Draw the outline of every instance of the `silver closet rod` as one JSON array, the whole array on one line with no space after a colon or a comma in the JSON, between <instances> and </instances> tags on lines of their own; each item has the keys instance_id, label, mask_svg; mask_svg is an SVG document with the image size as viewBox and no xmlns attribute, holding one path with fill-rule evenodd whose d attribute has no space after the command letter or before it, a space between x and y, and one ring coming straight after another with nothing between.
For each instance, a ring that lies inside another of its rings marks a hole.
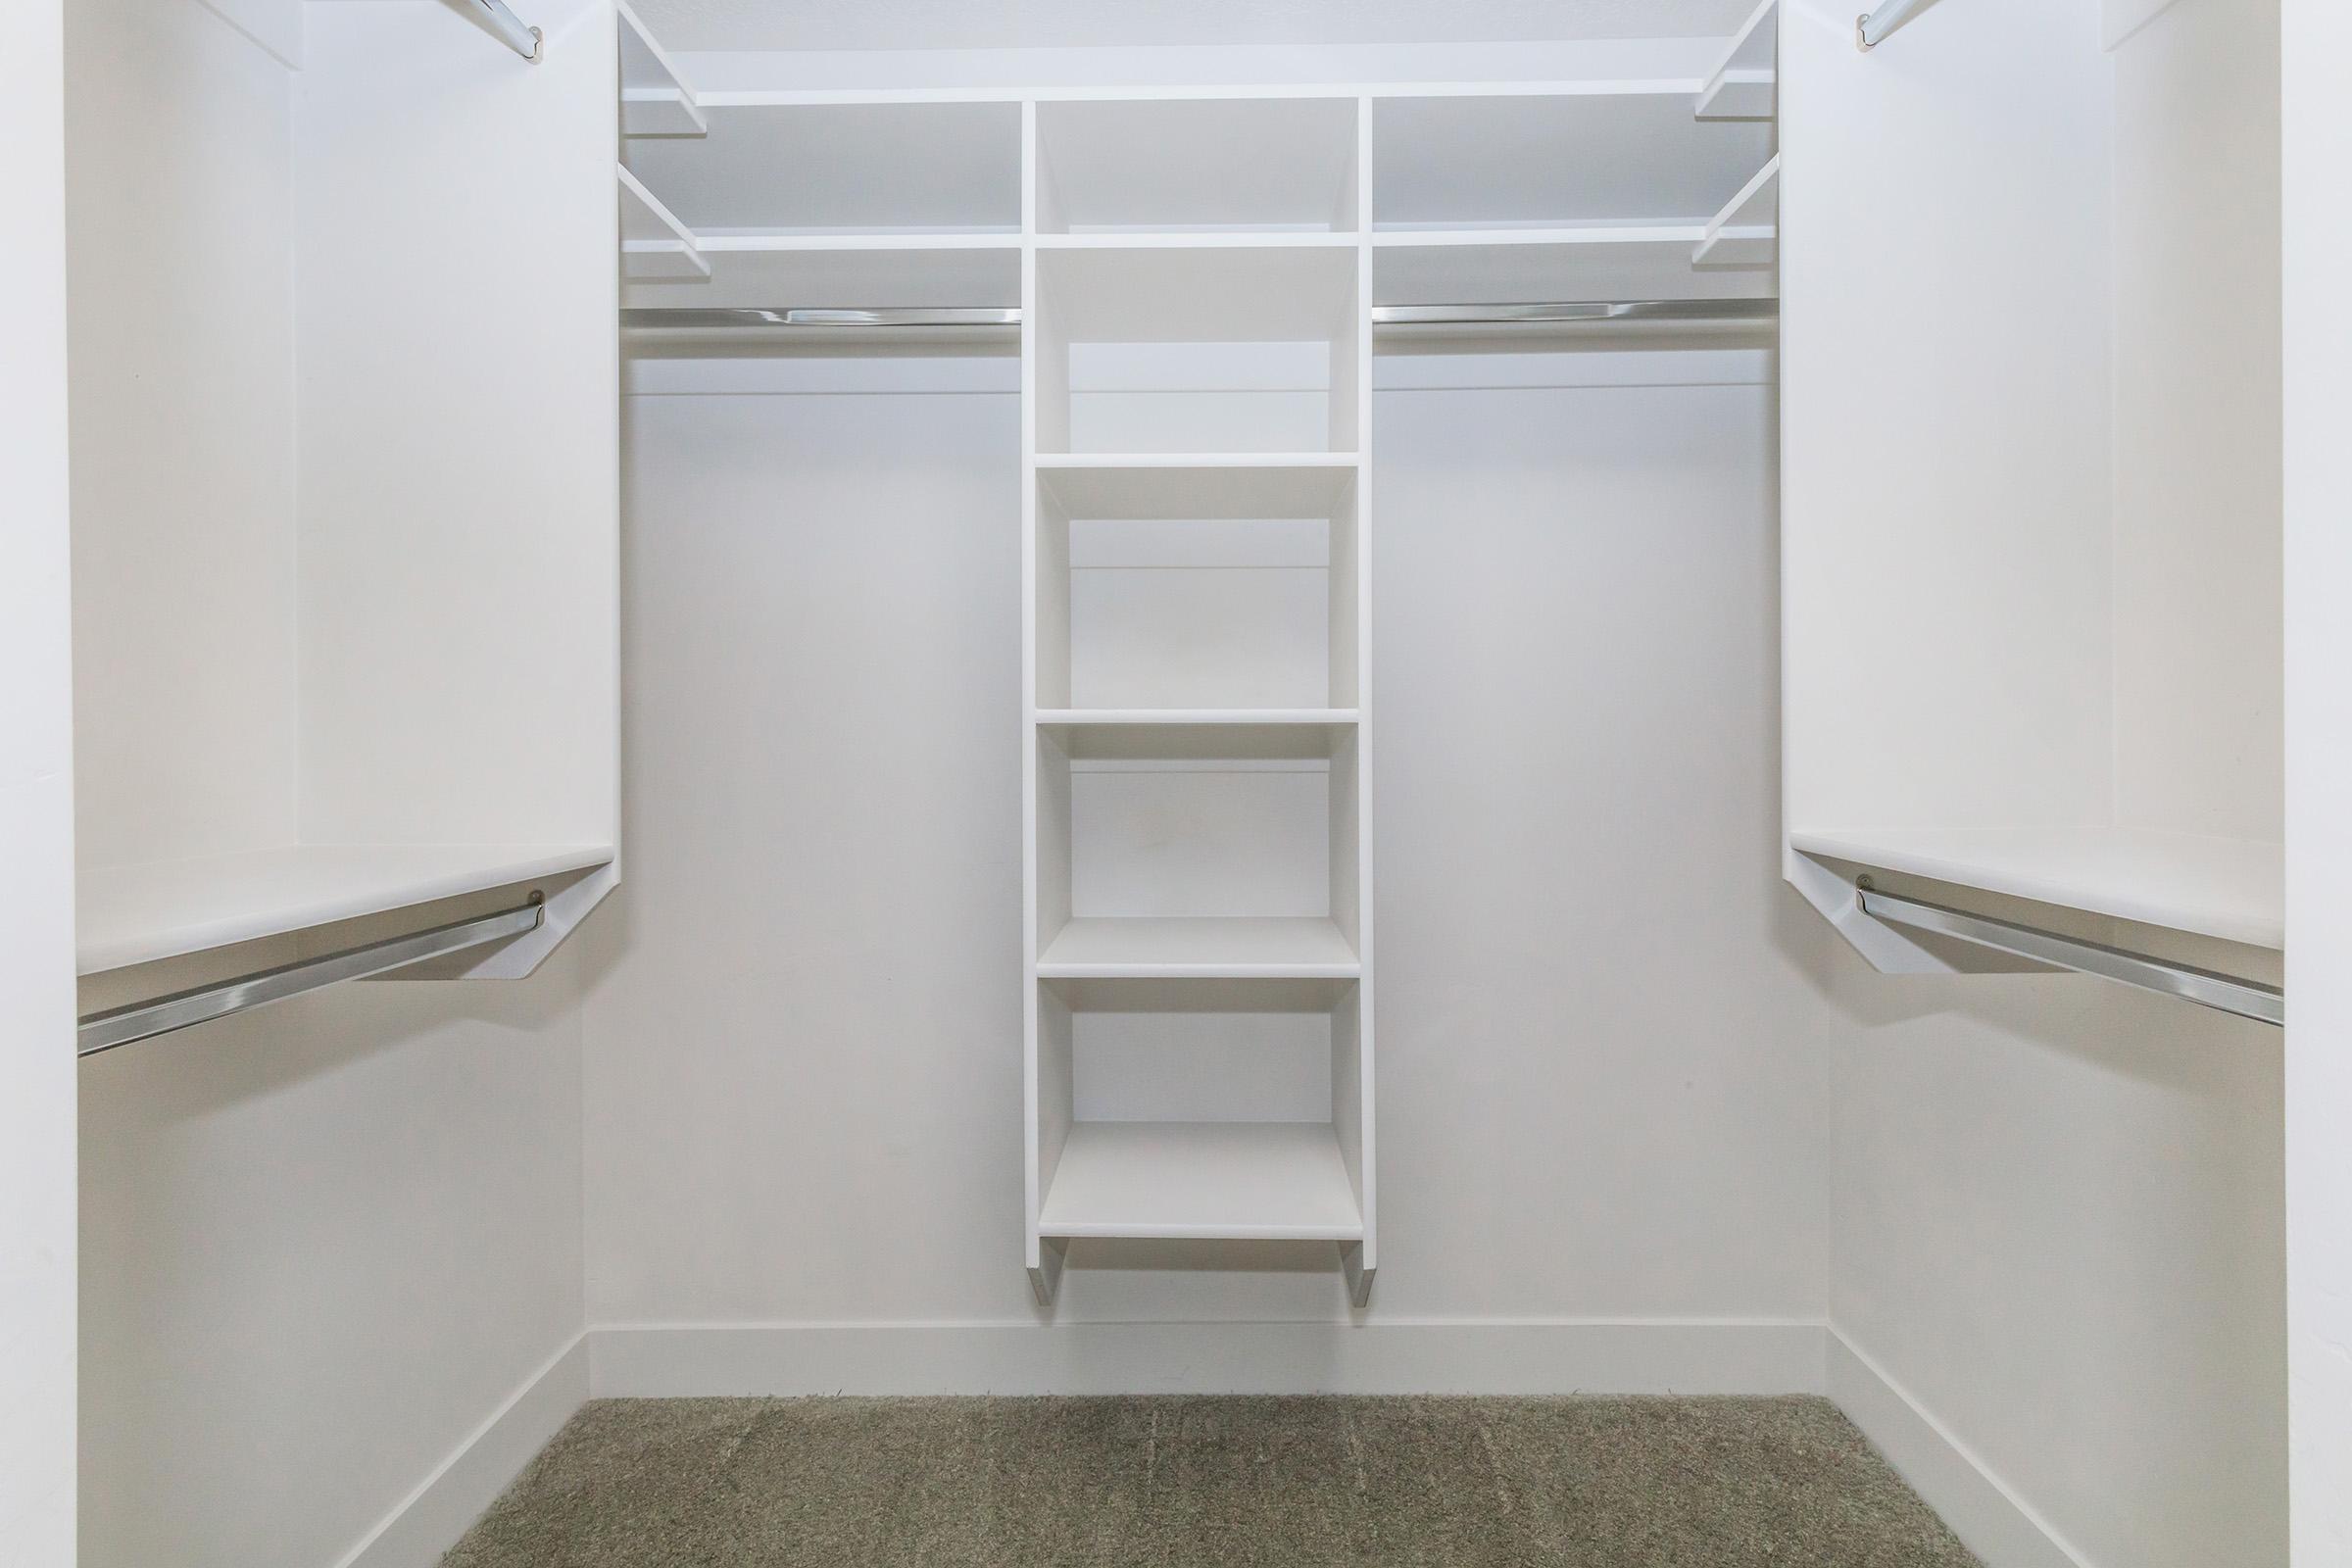
<instances>
[{"instance_id":1,"label":"silver closet rod","mask_svg":"<svg viewBox=\"0 0 2352 1568\"><path fill-rule=\"evenodd\" d=\"M1779 318L1778 300L1743 298L1720 300L1601 301L1374 307L1370 315L1375 325L1525 325L1597 323L1679 323L1763 321ZM1007 327L1022 324L1022 312L1016 308L889 308L860 309L778 308L633 308L620 312L627 328L701 332L733 328L793 327Z\"/></svg>"},{"instance_id":2,"label":"silver closet rod","mask_svg":"<svg viewBox=\"0 0 2352 1568\"><path fill-rule=\"evenodd\" d=\"M541 29L524 24L503 0L471 0L493 32L528 62L535 64L541 59L544 37Z\"/></svg>"},{"instance_id":3,"label":"silver closet rod","mask_svg":"<svg viewBox=\"0 0 2352 1568\"><path fill-rule=\"evenodd\" d=\"M1857 899L1864 913L1887 922L1952 937L1975 945L2182 999L2216 1009L2275 1025L2284 1025L2284 998L2281 989L1940 905L1882 892L1865 876L1857 881Z\"/></svg>"},{"instance_id":4,"label":"silver closet rod","mask_svg":"<svg viewBox=\"0 0 2352 1568\"><path fill-rule=\"evenodd\" d=\"M524 905L318 956L302 959L159 999L85 1015L77 1023L77 1056L86 1056L346 981L379 975L428 959L518 936L538 929L544 918L544 896L535 891Z\"/></svg>"}]
</instances>

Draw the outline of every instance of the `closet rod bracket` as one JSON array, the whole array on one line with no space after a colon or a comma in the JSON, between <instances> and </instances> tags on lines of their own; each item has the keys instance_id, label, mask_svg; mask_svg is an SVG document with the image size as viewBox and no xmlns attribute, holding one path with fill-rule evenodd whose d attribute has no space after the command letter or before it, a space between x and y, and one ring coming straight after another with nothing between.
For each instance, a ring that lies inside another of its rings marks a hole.
<instances>
[{"instance_id":1,"label":"closet rod bracket","mask_svg":"<svg viewBox=\"0 0 2352 1568\"><path fill-rule=\"evenodd\" d=\"M538 64L544 57L544 33L540 28L524 24L503 0L473 0L485 23L494 33L529 63Z\"/></svg>"}]
</instances>

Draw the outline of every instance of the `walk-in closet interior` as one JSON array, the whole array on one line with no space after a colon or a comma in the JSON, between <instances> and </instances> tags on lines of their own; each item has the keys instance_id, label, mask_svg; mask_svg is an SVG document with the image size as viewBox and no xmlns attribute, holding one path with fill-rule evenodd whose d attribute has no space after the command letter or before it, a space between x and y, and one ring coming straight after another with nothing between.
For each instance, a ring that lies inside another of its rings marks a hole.
<instances>
[{"instance_id":1,"label":"walk-in closet interior","mask_svg":"<svg viewBox=\"0 0 2352 1568\"><path fill-rule=\"evenodd\" d=\"M70 494L72 887L8 928L73 934L78 976L78 1545L40 1568L514 1568L516 1564L1478 1562L2287 1568L2352 1563L2352 1523L2289 1463L2351 1461L2351 1375L2290 1355L2290 1063L2319 1034L2285 1022L2290 684L2288 481L2293 25L2341 73L2352 27L2281 0L1888 0L1858 24L1853 0L63 0L61 314ZM2352 1249L2322 1219L2313 1311L2352 1291ZM66 604L63 561L19 578Z\"/></svg>"}]
</instances>

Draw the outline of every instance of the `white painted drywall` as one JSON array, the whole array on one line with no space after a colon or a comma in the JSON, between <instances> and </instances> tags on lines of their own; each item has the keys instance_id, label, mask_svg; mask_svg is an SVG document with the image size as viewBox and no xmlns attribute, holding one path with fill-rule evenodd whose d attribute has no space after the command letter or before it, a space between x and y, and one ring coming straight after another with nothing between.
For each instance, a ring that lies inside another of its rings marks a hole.
<instances>
[{"instance_id":1,"label":"white painted drywall","mask_svg":"<svg viewBox=\"0 0 2352 1568\"><path fill-rule=\"evenodd\" d=\"M2352 662L2345 606L2352 601L2352 538L2344 499L2352 492L2352 398L2341 368L2352 350L2352 305L2343 286L2343 259L2352 242L2343 172L2352 163L2352 126L2343 114L2343 63L2352 57L2352 12L2334 0L2284 0L2284 126L2287 721L2288 919L2295 936L2288 966L2293 1004L2286 1044L2286 1192L2293 1560L2299 1568L2352 1562L2352 1160L2346 1157L2346 1128L2352 1126L2352 932L2340 892L2352 865L2352 828L2343 807L2352 786L2352 697L2343 674Z\"/></svg>"},{"instance_id":2,"label":"white painted drywall","mask_svg":"<svg viewBox=\"0 0 2352 1568\"><path fill-rule=\"evenodd\" d=\"M90 1059L81 1069L83 1568L313 1568L339 1561L579 1331L580 1303L577 969L561 955L528 982L355 984Z\"/></svg>"},{"instance_id":3,"label":"white painted drywall","mask_svg":"<svg viewBox=\"0 0 2352 1568\"><path fill-rule=\"evenodd\" d=\"M2114 810L2110 528L2110 63L2099 47L2097 0L1955 0L1924 12L1877 51L1858 53L1846 0L1788 0L1782 24L1784 400L1787 411L1784 584L1788 822L1802 829L2104 824Z\"/></svg>"},{"instance_id":4,"label":"white painted drywall","mask_svg":"<svg viewBox=\"0 0 2352 1568\"><path fill-rule=\"evenodd\" d=\"M78 0L68 9L70 229L72 245L77 806L82 864L102 867L290 843L294 836L295 661L294 293L290 104L293 77L284 65L197 0Z\"/></svg>"},{"instance_id":5,"label":"white painted drywall","mask_svg":"<svg viewBox=\"0 0 2352 1568\"><path fill-rule=\"evenodd\" d=\"M2277 843L2281 836L2278 92L2278 0L2180 0L2114 51L2114 617L2116 814L2122 825Z\"/></svg>"},{"instance_id":6,"label":"white painted drywall","mask_svg":"<svg viewBox=\"0 0 2352 1568\"><path fill-rule=\"evenodd\" d=\"M999 391L895 393L888 366L710 362L700 384L778 391L631 399L626 557L630 886L582 937L599 970L587 1011L591 1321L1033 1322L1021 1260L1020 905L1017 419L1008 362L961 361L895 372L901 386L956 375ZM1822 1101L1809 1067L1819 1019L1804 973L1780 951L1791 900L1776 883L1772 793L1772 434L1763 360L1696 359L1704 385L1382 392L1375 430L1383 955L1383 1270L1373 1319L1817 1317L1826 1274ZM1056 1320L1345 1319L1331 1248L1162 1251L1076 1246ZM1680 383L1692 368L1601 355L1546 361L1538 382L1636 371ZM1517 358L1400 362L1394 373L1491 385ZM865 395L788 393L800 386L874 384Z\"/></svg>"},{"instance_id":7,"label":"white painted drywall","mask_svg":"<svg viewBox=\"0 0 2352 1568\"><path fill-rule=\"evenodd\" d=\"M73 929L74 855L69 561L62 8L53 0L30 0L0 10L0 55L10 62L11 90L0 98L0 204L10 215L10 242L0 246L0 294L11 306L0 325L0 478L8 494L0 533L0 1562L11 1568L50 1568L74 1561L75 1234Z\"/></svg>"}]
</instances>

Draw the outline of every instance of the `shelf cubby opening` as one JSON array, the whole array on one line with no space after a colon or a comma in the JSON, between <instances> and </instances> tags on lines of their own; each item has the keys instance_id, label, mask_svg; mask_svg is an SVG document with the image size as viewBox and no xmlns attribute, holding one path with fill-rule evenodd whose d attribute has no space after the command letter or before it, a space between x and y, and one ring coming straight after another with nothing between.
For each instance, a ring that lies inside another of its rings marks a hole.
<instances>
[{"instance_id":1,"label":"shelf cubby opening","mask_svg":"<svg viewBox=\"0 0 2352 1568\"><path fill-rule=\"evenodd\" d=\"M1358 442L1359 366L1355 248L1328 246L1045 250L1037 256L1037 446L1040 454L1353 453Z\"/></svg>"},{"instance_id":2,"label":"shelf cubby opening","mask_svg":"<svg viewBox=\"0 0 2352 1568\"><path fill-rule=\"evenodd\" d=\"M1356 694L1355 474L1348 467L1257 467L1237 468L1099 468L1042 471L1038 514L1038 705L1053 710L1323 710L1350 709Z\"/></svg>"},{"instance_id":3,"label":"shelf cubby opening","mask_svg":"<svg viewBox=\"0 0 2352 1568\"><path fill-rule=\"evenodd\" d=\"M1606 90L1591 92L1388 98L1374 103L1374 224L1378 229L1612 228L1704 225L1774 152L1774 127L1769 122L1695 119L1690 91Z\"/></svg>"},{"instance_id":4,"label":"shelf cubby opening","mask_svg":"<svg viewBox=\"0 0 2352 1568\"><path fill-rule=\"evenodd\" d=\"M1364 1235L1363 1099L1356 983L1325 980L1117 980L1040 981L1039 1234L1053 1238L1255 1239L1353 1241Z\"/></svg>"},{"instance_id":5,"label":"shelf cubby opening","mask_svg":"<svg viewBox=\"0 0 2352 1568\"><path fill-rule=\"evenodd\" d=\"M1019 234L1021 223L1021 106L1010 102L766 105L704 108L710 128L705 136L633 138L624 142L623 161L697 235L789 237Z\"/></svg>"},{"instance_id":6,"label":"shelf cubby opening","mask_svg":"<svg viewBox=\"0 0 2352 1568\"><path fill-rule=\"evenodd\" d=\"M1082 100L1039 105L1039 230L1047 234L1152 232L1348 232L1357 227L1356 102L1351 98Z\"/></svg>"},{"instance_id":7,"label":"shelf cubby opening","mask_svg":"<svg viewBox=\"0 0 2352 1568\"><path fill-rule=\"evenodd\" d=\"M1222 744L1206 746L1196 733L1159 726L1041 726L1037 734L1039 973L1049 977L1286 976L1339 978L1357 972L1354 933L1358 928L1357 745L1351 724L1253 726L1244 738L1209 730Z\"/></svg>"}]
</instances>

